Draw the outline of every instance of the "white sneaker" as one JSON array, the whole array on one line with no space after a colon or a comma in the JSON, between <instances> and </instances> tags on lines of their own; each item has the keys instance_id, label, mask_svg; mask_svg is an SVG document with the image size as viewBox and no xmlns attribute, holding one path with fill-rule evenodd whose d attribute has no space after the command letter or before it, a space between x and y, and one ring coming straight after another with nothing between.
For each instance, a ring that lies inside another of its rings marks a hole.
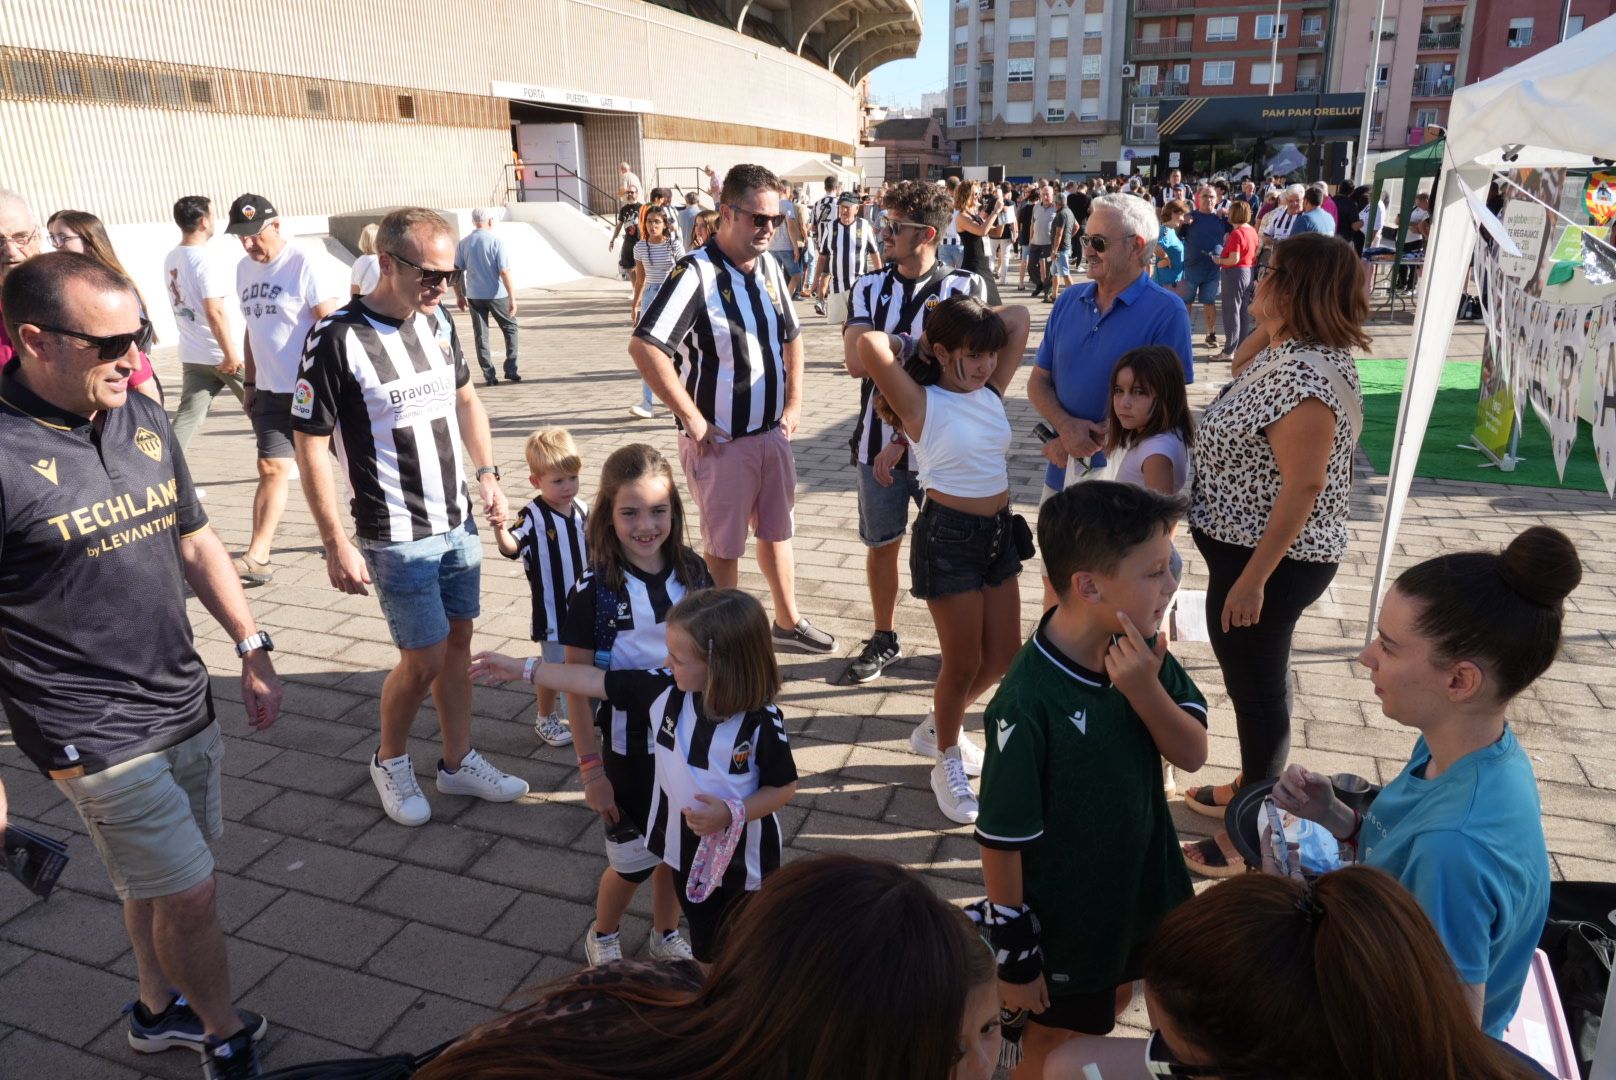
<instances>
[{"instance_id":1,"label":"white sneaker","mask_svg":"<svg viewBox=\"0 0 1616 1080\"><path fill-rule=\"evenodd\" d=\"M573 743L573 736L567 724L556 714L537 716L534 727L536 735L549 746L558 747Z\"/></svg>"},{"instance_id":2,"label":"white sneaker","mask_svg":"<svg viewBox=\"0 0 1616 1080\"><path fill-rule=\"evenodd\" d=\"M934 713L928 712L926 720L915 728L910 737L911 746L915 753L935 760L939 758ZM983 764L983 750L962 730L957 743L966 774L970 776L980 776Z\"/></svg>"},{"instance_id":3,"label":"white sneaker","mask_svg":"<svg viewBox=\"0 0 1616 1080\"><path fill-rule=\"evenodd\" d=\"M620 932L615 932L604 937L598 936L592 925L586 932L585 946L587 962L590 967L598 967L604 964L622 959Z\"/></svg>"},{"instance_id":4,"label":"white sneaker","mask_svg":"<svg viewBox=\"0 0 1616 1080\"><path fill-rule=\"evenodd\" d=\"M387 816L399 824L412 827L426 823L431 818L431 808L420 788L408 755L381 761L374 753L369 769Z\"/></svg>"},{"instance_id":5,"label":"white sneaker","mask_svg":"<svg viewBox=\"0 0 1616 1080\"><path fill-rule=\"evenodd\" d=\"M198 500L205 500L207 496L207 492L205 488L195 487L194 492Z\"/></svg>"},{"instance_id":6,"label":"white sneaker","mask_svg":"<svg viewBox=\"0 0 1616 1080\"><path fill-rule=\"evenodd\" d=\"M1163 770L1163 783L1164 793L1167 799L1171 800L1175 798L1178 792L1174 767L1170 764L1164 763Z\"/></svg>"},{"instance_id":7,"label":"white sneaker","mask_svg":"<svg viewBox=\"0 0 1616 1080\"><path fill-rule=\"evenodd\" d=\"M648 952L651 958L673 960L694 960L693 953L690 945L676 928L665 936L653 929L649 937Z\"/></svg>"},{"instance_id":8,"label":"white sneaker","mask_svg":"<svg viewBox=\"0 0 1616 1080\"><path fill-rule=\"evenodd\" d=\"M931 774L931 784L941 812L950 820L962 824L975 824L979 810L979 804L971 788L957 746L944 751L942 758L933 768Z\"/></svg>"},{"instance_id":9,"label":"white sneaker","mask_svg":"<svg viewBox=\"0 0 1616 1080\"><path fill-rule=\"evenodd\" d=\"M633 415L642 419L652 419L655 415L654 408L646 405L642 402L637 402L630 406L628 411Z\"/></svg>"},{"instance_id":10,"label":"white sneaker","mask_svg":"<svg viewBox=\"0 0 1616 1080\"><path fill-rule=\"evenodd\" d=\"M516 800L530 790L526 781L500 771L475 751L471 750L464 756L460 769L453 773L446 772L440 763L437 774L437 788L441 793L473 796L493 802L508 802Z\"/></svg>"}]
</instances>

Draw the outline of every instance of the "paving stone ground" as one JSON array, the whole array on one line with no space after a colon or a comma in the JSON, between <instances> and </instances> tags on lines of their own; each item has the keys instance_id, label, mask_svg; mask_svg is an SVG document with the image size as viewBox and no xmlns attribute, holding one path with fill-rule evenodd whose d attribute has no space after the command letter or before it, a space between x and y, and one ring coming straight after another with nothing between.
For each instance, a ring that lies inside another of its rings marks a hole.
<instances>
[{"instance_id":1,"label":"paving stone ground","mask_svg":"<svg viewBox=\"0 0 1616 1080\"><path fill-rule=\"evenodd\" d=\"M379 686L395 655L374 598L345 596L330 589L310 516L295 491L279 536L275 582L250 593L256 617L277 638L276 665L287 682L285 711L272 730L249 734L239 708L238 665L227 637L193 600L192 617L227 737L226 835L218 850L222 915L239 1003L269 1015L268 1066L374 1051L421 1050L494 1014L516 993L577 967L603 857L593 815L584 807L570 751L546 748L532 733L533 698L510 689L476 690L474 743L499 765L528 779L533 794L512 806L439 795L430 781L438 737L430 700L422 709L412 750L435 818L414 831L384 819L364 765L376 742ZM804 612L841 639L836 658L785 657L782 701L803 781L783 816L792 855L835 849L893 858L915 869L951 900L981 894L975 847L966 828L945 828L907 734L928 708L937 640L923 605L904 596L898 626L912 655L883 679L858 689L827 684L871 629L847 442L856 400L833 329L808 315L805 424L798 436L798 596ZM1616 651L1616 508L1602 494L1417 479L1397 548L1398 566L1456 547L1498 546L1531 523L1561 527L1581 545L1588 576L1570 599L1565 654L1512 710L1537 771L1556 876L1616 881L1616 746L1611 739ZM0 881L0 1076L195 1077L198 1060L187 1051L142 1057L128 1049L118 1008L134 994L133 963L106 876L63 798L13 750L0 751L0 768L16 819L67 840L75 858L48 904ZM641 439L675 455L671 421L635 421L626 412L639 387L626 356L628 286L597 279L521 296L523 383L482 391L512 502L528 499L521 441L538 425L565 424L584 452L586 498L601 460L617 445ZM1382 716L1355 655L1362 642L1385 483L1360 460L1351 552L1326 596L1304 616L1297 635L1294 761L1386 782L1400 770L1415 736ZM255 483L249 425L221 397L190 456L214 526L234 551L246 545ZM499 558L485 531L485 569L476 647L528 652L528 589L517 564ZM1175 647L1211 703L1211 757L1203 776L1226 781L1239 761L1232 720L1208 645ZM1041 471L1021 374L1008 399L1017 438L1011 469L1017 509L1033 514ZM1407 356L1407 323L1376 327L1372 356ZM1022 578L1024 631L1040 613L1037 563ZM1228 367L1202 360L1191 403L1203 404ZM624 928L627 948L643 947L649 906L640 900ZM158 370L177 396L179 369L171 350L159 350ZM1206 835L1210 823L1175 807L1184 837ZM1475 330L1459 328L1454 356L1479 353ZM1187 544L1187 586L1204 588L1204 572ZM767 595L750 559L741 584ZM1034 303L1035 347L1048 307Z\"/></svg>"}]
</instances>

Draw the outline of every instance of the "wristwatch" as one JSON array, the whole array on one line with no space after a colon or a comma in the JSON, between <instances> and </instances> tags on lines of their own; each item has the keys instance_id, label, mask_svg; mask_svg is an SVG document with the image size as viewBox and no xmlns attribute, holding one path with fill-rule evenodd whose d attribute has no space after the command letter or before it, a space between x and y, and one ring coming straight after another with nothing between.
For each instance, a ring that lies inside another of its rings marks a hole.
<instances>
[{"instance_id":1,"label":"wristwatch","mask_svg":"<svg viewBox=\"0 0 1616 1080\"><path fill-rule=\"evenodd\" d=\"M250 652L257 649L261 649L267 652L273 651L274 645L270 635L265 631L260 631L235 644L235 648L239 658L244 657Z\"/></svg>"},{"instance_id":2,"label":"wristwatch","mask_svg":"<svg viewBox=\"0 0 1616 1080\"><path fill-rule=\"evenodd\" d=\"M502 478L500 468L496 465L491 465L478 468L475 473L475 479L480 480L486 475L491 474L497 482Z\"/></svg>"}]
</instances>

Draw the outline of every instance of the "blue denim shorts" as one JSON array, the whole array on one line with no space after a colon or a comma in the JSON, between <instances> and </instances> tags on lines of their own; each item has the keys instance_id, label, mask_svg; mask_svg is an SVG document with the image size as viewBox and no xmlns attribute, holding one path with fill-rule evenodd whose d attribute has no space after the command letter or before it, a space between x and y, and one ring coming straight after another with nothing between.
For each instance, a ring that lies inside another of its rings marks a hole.
<instances>
[{"instance_id":1,"label":"blue denim shorts","mask_svg":"<svg viewBox=\"0 0 1616 1080\"><path fill-rule=\"evenodd\" d=\"M469 518L459 527L446 533L403 542L360 541L360 546L393 641L401 649L418 649L437 644L448 637L452 620L473 620L480 614L480 569L482 551L474 521Z\"/></svg>"},{"instance_id":2,"label":"blue denim shorts","mask_svg":"<svg viewBox=\"0 0 1616 1080\"><path fill-rule=\"evenodd\" d=\"M924 493L919 484L917 473L911 470L892 469L893 483L885 487L876 480L873 467L860 461L857 465L858 477L859 538L868 548L879 548L900 540L908 528L909 504L921 505Z\"/></svg>"},{"instance_id":3,"label":"blue denim shorts","mask_svg":"<svg viewBox=\"0 0 1616 1080\"><path fill-rule=\"evenodd\" d=\"M996 586L1019 575L1023 567L1013 542L1013 517L1008 508L990 517L965 513L928 500L914 524L910 550L911 594L924 601Z\"/></svg>"},{"instance_id":4,"label":"blue denim shorts","mask_svg":"<svg viewBox=\"0 0 1616 1080\"><path fill-rule=\"evenodd\" d=\"M1218 302L1220 278L1216 273L1208 279L1198 280L1186 274L1181 283L1182 296L1187 304L1197 303L1212 304Z\"/></svg>"},{"instance_id":5,"label":"blue denim shorts","mask_svg":"<svg viewBox=\"0 0 1616 1080\"><path fill-rule=\"evenodd\" d=\"M1071 272L1070 257L1070 252L1062 249L1053 256L1052 274L1059 276L1070 276Z\"/></svg>"}]
</instances>

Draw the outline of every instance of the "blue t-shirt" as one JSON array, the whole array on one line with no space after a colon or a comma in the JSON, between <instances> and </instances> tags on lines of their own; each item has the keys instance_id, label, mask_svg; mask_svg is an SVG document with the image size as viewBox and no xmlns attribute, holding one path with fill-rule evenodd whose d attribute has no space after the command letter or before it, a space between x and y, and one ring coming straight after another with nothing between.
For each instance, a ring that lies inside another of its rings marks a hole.
<instances>
[{"instance_id":1,"label":"blue t-shirt","mask_svg":"<svg viewBox=\"0 0 1616 1080\"><path fill-rule=\"evenodd\" d=\"M1176 350L1182 361L1186 383L1194 382L1191 332L1188 310L1180 297L1152 281L1149 273L1143 273L1115 299L1109 310L1102 315L1096 304L1097 284L1090 280L1064 289L1050 312L1044 337L1037 353L1036 365L1049 373L1062 408L1071 415L1097 422L1104 422L1110 391L1110 374L1118 358L1130 349L1151 344L1166 345ZM1057 490L1064 486L1064 468L1049 465L1045 483Z\"/></svg>"},{"instance_id":2,"label":"blue t-shirt","mask_svg":"<svg viewBox=\"0 0 1616 1080\"><path fill-rule=\"evenodd\" d=\"M1407 766L1373 803L1362 824L1360 861L1394 875L1413 894L1437 929L1464 984L1485 984L1483 1024L1488 1035L1500 1037L1516 1009L1548 911L1550 872L1535 778L1527 756L1508 727L1498 742L1463 757L1434 780L1423 779L1431 754L1422 736L1417 742Z\"/></svg>"},{"instance_id":3,"label":"blue t-shirt","mask_svg":"<svg viewBox=\"0 0 1616 1080\"><path fill-rule=\"evenodd\" d=\"M1325 235L1335 235L1335 221L1323 208L1315 208L1296 216L1292 224L1290 234L1292 236L1308 233L1321 233Z\"/></svg>"},{"instance_id":4,"label":"blue t-shirt","mask_svg":"<svg viewBox=\"0 0 1616 1080\"><path fill-rule=\"evenodd\" d=\"M1192 214L1183 231L1183 243L1185 254L1185 277L1191 280L1202 281L1216 277L1220 268L1213 260L1213 255L1221 249L1229 227L1227 221L1214 213L1206 214L1197 212Z\"/></svg>"},{"instance_id":5,"label":"blue t-shirt","mask_svg":"<svg viewBox=\"0 0 1616 1080\"><path fill-rule=\"evenodd\" d=\"M466 270L465 291L468 298L482 300L497 299L507 294L500 276L501 271L509 270L509 263L503 244L490 228L474 228L457 246L455 267Z\"/></svg>"},{"instance_id":6,"label":"blue t-shirt","mask_svg":"<svg viewBox=\"0 0 1616 1080\"><path fill-rule=\"evenodd\" d=\"M1174 229L1162 225L1157 245L1170 262L1168 267L1156 267L1153 275L1156 282L1165 287L1172 287L1182 279L1184 270L1184 246Z\"/></svg>"}]
</instances>

